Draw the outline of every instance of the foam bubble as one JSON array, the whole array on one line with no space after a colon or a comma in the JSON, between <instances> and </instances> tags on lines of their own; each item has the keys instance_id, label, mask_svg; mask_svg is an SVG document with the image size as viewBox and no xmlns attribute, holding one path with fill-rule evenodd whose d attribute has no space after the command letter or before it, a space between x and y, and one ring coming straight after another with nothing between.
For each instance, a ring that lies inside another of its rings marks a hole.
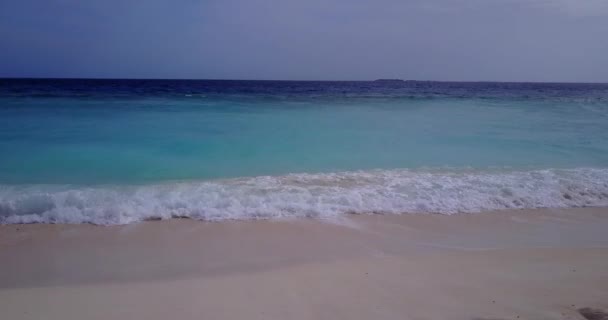
<instances>
[{"instance_id":1,"label":"foam bubble","mask_svg":"<svg viewBox=\"0 0 608 320\"><path fill-rule=\"evenodd\" d=\"M83 187L48 185L17 186L11 185L0 186L0 223L89 223L105 225L126 224L149 219L166 219L181 217L212 221L232 219L266 219L292 217L333 218L346 213L384 213L391 214L414 213L432 213L451 214L506 209L582 207L587 206L608 206L608 169L579 168L575 169L552 169L531 171L415 170L384 170L315 174L293 174L282 176L266 176L213 181L170 183L152 185Z\"/></svg>"}]
</instances>

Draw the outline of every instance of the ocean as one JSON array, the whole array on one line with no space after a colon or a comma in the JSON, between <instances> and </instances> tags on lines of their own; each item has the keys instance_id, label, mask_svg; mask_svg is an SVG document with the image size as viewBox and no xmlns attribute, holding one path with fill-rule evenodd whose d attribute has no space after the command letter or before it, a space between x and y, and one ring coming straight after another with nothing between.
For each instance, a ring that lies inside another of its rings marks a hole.
<instances>
[{"instance_id":1,"label":"ocean","mask_svg":"<svg viewBox=\"0 0 608 320\"><path fill-rule=\"evenodd\" d=\"M0 223L90 223L104 225L124 224L153 219L188 218L210 221L304 217L330 219L347 214L452 214L508 209L608 206L608 84L584 84L394 81L366 82L160 80L0 79Z\"/></svg>"}]
</instances>

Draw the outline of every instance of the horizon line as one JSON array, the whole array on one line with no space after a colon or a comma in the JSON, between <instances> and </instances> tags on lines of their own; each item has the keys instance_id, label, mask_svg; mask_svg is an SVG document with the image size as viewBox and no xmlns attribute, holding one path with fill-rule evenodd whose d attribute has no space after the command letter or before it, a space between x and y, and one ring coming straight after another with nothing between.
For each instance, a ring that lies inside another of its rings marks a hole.
<instances>
[{"instance_id":1,"label":"horizon line","mask_svg":"<svg viewBox=\"0 0 608 320\"><path fill-rule=\"evenodd\" d=\"M268 82L374 82L379 80L399 82L428 82L451 83L521 83L544 84L608 84L608 82L595 82L559 81L516 81L494 80L421 80L411 79L389 78L380 78L369 80L306 80L284 79L237 79L215 78L136 78L92 77L6 77L0 76L0 80L134 80L157 81L165 81L169 80L178 81L235 81Z\"/></svg>"}]
</instances>

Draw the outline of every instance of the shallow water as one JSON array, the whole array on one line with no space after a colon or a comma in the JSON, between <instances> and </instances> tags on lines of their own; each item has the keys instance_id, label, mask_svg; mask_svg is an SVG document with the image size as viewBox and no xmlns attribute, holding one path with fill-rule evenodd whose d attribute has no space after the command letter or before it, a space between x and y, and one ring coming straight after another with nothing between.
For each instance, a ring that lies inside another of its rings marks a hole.
<instances>
[{"instance_id":1,"label":"shallow water","mask_svg":"<svg viewBox=\"0 0 608 320\"><path fill-rule=\"evenodd\" d=\"M213 220L303 216L326 217L345 213L468 212L492 209L608 205L608 84L537 84L409 82L395 83L355 82L180 81L97 80L0 80L0 222L89 222L105 224L127 223L149 218L179 216Z\"/></svg>"}]
</instances>

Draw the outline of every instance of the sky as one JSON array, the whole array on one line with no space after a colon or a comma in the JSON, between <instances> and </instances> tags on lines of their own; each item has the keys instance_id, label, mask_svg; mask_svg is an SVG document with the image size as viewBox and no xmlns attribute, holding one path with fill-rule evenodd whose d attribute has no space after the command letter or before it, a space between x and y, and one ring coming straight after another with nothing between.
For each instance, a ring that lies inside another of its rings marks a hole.
<instances>
[{"instance_id":1,"label":"sky","mask_svg":"<svg viewBox=\"0 0 608 320\"><path fill-rule=\"evenodd\" d=\"M608 82L608 0L102 0L0 0L0 77L171 78L206 79L327 80L371 80L379 78L396 78L417 80L490 81Z\"/></svg>"}]
</instances>

